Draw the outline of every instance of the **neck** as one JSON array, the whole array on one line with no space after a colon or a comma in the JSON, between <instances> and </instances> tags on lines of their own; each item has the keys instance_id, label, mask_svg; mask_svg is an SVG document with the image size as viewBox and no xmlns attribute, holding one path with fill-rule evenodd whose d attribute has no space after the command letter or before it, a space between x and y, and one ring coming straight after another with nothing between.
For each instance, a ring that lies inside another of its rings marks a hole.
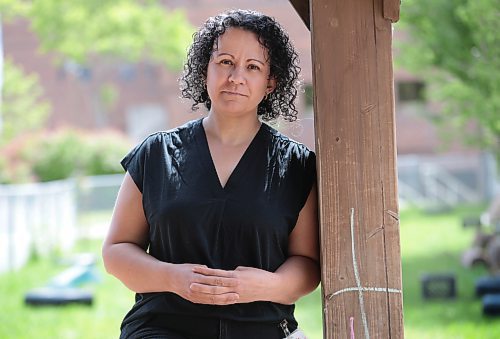
<instances>
[{"instance_id":1,"label":"neck","mask_svg":"<svg viewBox=\"0 0 500 339\"><path fill-rule=\"evenodd\" d=\"M259 129L261 124L256 115L254 116L250 116L230 118L225 117L223 118L212 112L209 112L209 114L203 121L203 125L206 133L209 137L217 139L221 143L229 145L237 145L248 142L248 140L253 138Z\"/></svg>"}]
</instances>

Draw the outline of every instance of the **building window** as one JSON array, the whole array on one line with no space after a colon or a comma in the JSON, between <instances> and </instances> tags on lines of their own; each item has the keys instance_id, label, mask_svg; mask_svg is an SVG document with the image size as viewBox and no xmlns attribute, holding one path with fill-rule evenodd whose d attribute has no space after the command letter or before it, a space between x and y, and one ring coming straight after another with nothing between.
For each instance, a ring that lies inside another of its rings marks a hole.
<instances>
[{"instance_id":1,"label":"building window","mask_svg":"<svg viewBox=\"0 0 500 339\"><path fill-rule=\"evenodd\" d=\"M400 81L397 83L398 101L403 102L425 102L424 93L425 84L420 81Z\"/></svg>"},{"instance_id":2,"label":"building window","mask_svg":"<svg viewBox=\"0 0 500 339\"><path fill-rule=\"evenodd\" d=\"M123 64L118 66L118 75L120 80L124 82L132 82L136 77L136 70L137 72L135 65L127 64Z\"/></svg>"},{"instance_id":3,"label":"building window","mask_svg":"<svg viewBox=\"0 0 500 339\"><path fill-rule=\"evenodd\" d=\"M92 78L92 70L88 67L77 63L71 60L66 60L63 65L63 69L64 75L66 74L70 74L74 76L81 81L87 82L91 80Z\"/></svg>"}]
</instances>

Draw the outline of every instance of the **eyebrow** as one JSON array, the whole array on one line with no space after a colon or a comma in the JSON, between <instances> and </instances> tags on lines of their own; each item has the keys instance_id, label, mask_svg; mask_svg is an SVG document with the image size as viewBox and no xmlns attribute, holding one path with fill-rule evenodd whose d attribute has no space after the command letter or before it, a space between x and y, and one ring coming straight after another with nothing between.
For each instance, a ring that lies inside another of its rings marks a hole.
<instances>
[{"instance_id":1,"label":"eyebrow","mask_svg":"<svg viewBox=\"0 0 500 339\"><path fill-rule=\"evenodd\" d=\"M222 56L229 56L233 58L233 59L235 58L232 54L225 52L218 53L218 51L214 51L217 53L217 57ZM254 61L259 63L265 66L265 63L258 59L252 58L246 60L249 61Z\"/></svg>"}]
</instances>

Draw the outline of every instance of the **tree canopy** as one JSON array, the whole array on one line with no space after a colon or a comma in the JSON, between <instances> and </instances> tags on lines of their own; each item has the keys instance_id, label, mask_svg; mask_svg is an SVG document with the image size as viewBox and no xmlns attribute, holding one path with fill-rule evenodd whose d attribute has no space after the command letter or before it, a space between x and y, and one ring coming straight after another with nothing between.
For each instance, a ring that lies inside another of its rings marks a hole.
<instances>
[{"instance_id":1,"label":"tree canopy","mask_svg":"<svg viewBox=\"0 0 500 339\"><path fill-rule=\"evenodd\" d=\"M134 61L145 59L163 63L171 69L177 69L181 66L194 30L181 10L168 10L159 1L149 0L74 0L70 1L50 0L34 0L30 1L0 0L0 12L7 19L14 17L24 17L30 21L32 30L37 34L43 50L59 53L60 57L83 63L91 56L100 55L115 56L125 60Z\"/></svg>"},{"instance_id":2,"label":"tree canopy","mask_svg":"<svg viewBox=\"0 0 500 339\"><path fill-rule=\"evenodd\" d=\"M70 1L50 0L37 0L32 3L29 15L33 29L41 40L42 47L46 50L55 51L66 57L82 63L91 55L107 55L116 56L122 59L134 61L144 58L160 62L173 69L177 69L182 65L193 30L186 18L181 11L167 11L165 7L155 1L119 0L74 0Z\"/></svg>"},{"instance_id":3,"label":"tree canopy","mask_svg":"<svg viewBox=\"0 0 500 339\"><path fill-rule=\"evenodd\" d=\"M168 10L159 1L149 0L74 0L70 1L46 0L21 1L17 0L0 0L0 20L7 21L12 19L21 18L28 20L32 30L38 37L43 51L54 52L59 61L69 61L84 65L89 63L89 59L98 56L113 57L131 62L146 60L164 65L175 70L181 67L194 30L181 11ZM5 78L3 92L3 100L1 100L2 130L0 141L4 142L23 131L41 127L50 110L46 102L42 102L43 91L36 76L26 74L12 62L6 61L3 65Z\"/></svg>"},{"instance_id":4,"label":"tree canopy","mask_svg":"<svg viewBox=\"0 0 500 339\"><path fill-rule=\"evenodd\" d=\"M50 111L50 105L47 101L43 99L43 90L39 83L38 78L35 74L25 74L21 68L13 64L11 60L7 59L4 66L4 82L2 94L1 110L2 114L2 132L0 136L0 144L11 139L22 132L38 129L45 121Z\"/></svg>"},{"instance_id":5,"label":"tree canopy","mask_svg":"<svg viewBox=\"0 0 500 339\"><path fill-rule=\"evenodd\" d=\"M56 57L56 62L92 67L94 58L105 57L129 62L144 61L163 65L174 70L180 69L194 30L182 12L170 10L161 5L160 1L148 0L74 0L70 1L50 0L0 0L0 26L10 20L21 19L26 20L40 42L41 49ZM69 133L67 138L49 138L42 134L31 133L35 141L19 144L17 135L41 129L50 113L50 104L44 99L43 90L36 75L27 73L11 59L0 59L0 66L3 71L3 82L0 86L2 93L0 97L0 155L0 183L23 182L35 176L41 180L55 179L79 171L87 175L109 173L115 170L116 155L124 152L117 148L126 144L114 137L108 136L97 143L87 145L88 138L82 139L81 145L77 134ZM112 86L104 85L100 94L103 105L111 104L116 94ZM85 164L75 168L74 152L84 153Z\"/></svg>"},{"instance_id":6,"label":"tree canopy","mask_svg":"<svg viewBox=\"0 0 500 339\"><path fill-rule=\"evenodd\" d=\"M493 152L500 158L500 0L407 0L402 2L401 13L401 28L409 33L408 40L401 43L396 61L422 77L429 84L427 94L430 100L442 103L442 110L433 117L440 124L459 132L462 140Z\"/></svg>"}]
</instances>

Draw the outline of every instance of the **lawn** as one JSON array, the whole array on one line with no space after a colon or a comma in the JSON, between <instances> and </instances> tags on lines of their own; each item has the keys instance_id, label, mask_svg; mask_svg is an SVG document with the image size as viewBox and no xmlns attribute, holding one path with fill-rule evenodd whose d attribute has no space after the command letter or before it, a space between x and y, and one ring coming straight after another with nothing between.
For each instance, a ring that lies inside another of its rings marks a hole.
<instances>
[{"instance_id":1,"label":"lawn","mask_svg":"<svg viewBox=\"0 0 500 339\"><path fill-rule=\"evenodd\" d=\"M486 269L480 267L468 269L461 266L460 260L463 250L470 246L474 233L474 229L463 229L462 224L462 217L479 213L483 209L477 208L462 208L449 213L426 215L416 211L406 211L401 214L401 231L403 282L403 292L405 337L409 339L457 339L464 338L479 339L500 338L500 319L483 317L481 301L474 297L475 280L480 276L487 275ZM439 273L442 272L455 273L457 286L457 299L448 301L424 300L421 296L421 275L427 273Z\"/></svg>"},{"instance_id":2,"label":"lawn","mask_svg":"<svg viewBox=\"0 0 500 339\"><path fill-rule=\"evenodd\" d=\"M461 208L454 211L440 214L428 214L415 210L401 211L401 234L403 274L405 337L410 339L443 338L500 338L500 319L489 319L482 316L480 301L474 298L474 282L477 277L486 274L485 269L478 268L471 270L461 267L459 258L462 252L470 244L474 230L461 228L462 216L478 213L479 208ZM100 261L98 267L102 282L88 287L93 289L95 296L93 306L78 305L61 307L26 307L23 302L24 294L31 288L42 285L57 273L67 268L55 257L34 260L21 270L0 275L0 290L3 296L2 311L0 315L0 338L117 338L120 320L133 303L133 295L118 281L104 272ZM426 301L422 299L420 277L425 273L438 273L449 272L456 274L458 293L457 299L449 301ZM301 326L311 339L322 339L321 300L320 288L313 293L301 299L298 304L296 314ZM76 252L91 252L99 254L100 241L91 240L79 242Z\"/></svg>"}]
</instances>

